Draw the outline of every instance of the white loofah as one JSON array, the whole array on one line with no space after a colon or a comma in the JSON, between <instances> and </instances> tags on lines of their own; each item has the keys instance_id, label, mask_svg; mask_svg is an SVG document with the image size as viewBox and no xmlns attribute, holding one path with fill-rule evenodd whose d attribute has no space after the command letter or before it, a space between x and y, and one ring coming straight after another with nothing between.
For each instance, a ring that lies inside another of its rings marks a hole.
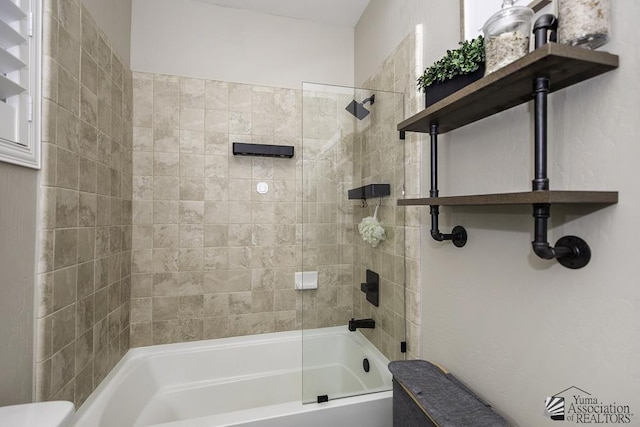
<instances>
[{"instance_id":1,"label":"white loofah","mask_svg":"<svg viewBox=\"0 0 640 427\"><path fill-rule=\"evenodd\" d=\"M358 226L359 233L361 234L362 238L365 242L370 243L375 249L381 240L382 241L386 239L386 235L384 229L377 219L378 206L376 206L373 217L365 217Z\"/></svg>"}]
</instances>

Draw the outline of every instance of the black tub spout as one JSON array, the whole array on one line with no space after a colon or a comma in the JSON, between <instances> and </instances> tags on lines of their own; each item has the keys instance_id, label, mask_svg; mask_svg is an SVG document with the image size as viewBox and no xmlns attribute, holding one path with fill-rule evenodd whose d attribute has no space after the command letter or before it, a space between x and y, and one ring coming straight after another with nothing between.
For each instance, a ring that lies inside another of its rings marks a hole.
<instances>
[{"instance_id":1,"label":"black tub spout","mask_svg":"<svg viewBox=\"0 0 640 427\"><path fill-rule=\"evenodd\" d=\"M375 328L375 322L374 320L370 318L366 319L361 319L357 320L353 318L348 322L348 327L349 331L355 331L359 328L371 328L371 329Z\"/></svg>"}]
</instances>

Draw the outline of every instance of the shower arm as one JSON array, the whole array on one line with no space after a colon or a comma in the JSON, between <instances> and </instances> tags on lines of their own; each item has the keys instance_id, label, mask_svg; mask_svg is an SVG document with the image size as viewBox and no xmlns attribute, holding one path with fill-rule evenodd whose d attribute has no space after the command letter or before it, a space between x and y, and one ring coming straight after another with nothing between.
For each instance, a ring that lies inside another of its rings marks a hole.
<instances>
[{"instance_id":1,"label":"shower arm","mask_svg":"<svg viewBox=\"0 0 640 427\"><path fill-rule=\"evenodd\" d=\"M451 240L456 247L462 247L466 244L467 238L466 230L461 226L455 226L450 234L441 233L439 229L439 205L430 205L431 225L431 235L434 240L441 242ZM431 181L430 198L436 198L439 196L438 183L438 157L437 148L438 124L431 124L430 129L430 149L431 171Z\"/></svg>"},{"instance_id":2,"label":"shower arm","mask_svg":"<svg viewBox=\"0 0 640 427\"><path fill-rule=\"evenodd\" d=\"M364 104L368 102L371 105L373 105L375 101L375 94L372 94L369 98L365 98L362 102L361 105L364 106Z\"/></svg>"}]
</instances>

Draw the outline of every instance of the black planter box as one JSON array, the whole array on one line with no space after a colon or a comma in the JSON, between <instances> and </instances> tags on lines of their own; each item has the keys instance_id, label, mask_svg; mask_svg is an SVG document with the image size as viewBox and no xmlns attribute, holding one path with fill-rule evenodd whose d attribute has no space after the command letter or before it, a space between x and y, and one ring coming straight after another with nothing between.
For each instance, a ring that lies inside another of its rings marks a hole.
<instances>
[{"instance_id":1,"label":"black planter box","mask_svg":"<svg viewBox=\"0 0 640 427\"><path fill-rule=\"evenodd\" d=\"M484 76L485 66L483 63L479 69L469 74L455 76L453 78L440 83L437 83L431 86L427 87L425 94L425 107L428 107L443 99L470 84L478 80Z\"/></svg>"}]
</instances>

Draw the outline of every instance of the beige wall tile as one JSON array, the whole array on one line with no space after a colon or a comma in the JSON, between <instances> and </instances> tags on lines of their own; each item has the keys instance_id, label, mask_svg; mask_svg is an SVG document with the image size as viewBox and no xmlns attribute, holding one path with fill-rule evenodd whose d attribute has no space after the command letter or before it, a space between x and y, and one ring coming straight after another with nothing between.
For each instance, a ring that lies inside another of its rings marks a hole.
<instances>
[{"instance_id":1,"label":"beige wall tile","mask_svg":"<svg viewBox=\"0 0 640 427\"><path fill-rule=\"evenodd\" d=\"M93 336L92 328L94 324L95 299L93 294L83 299L78 301L76 305L76 330L78 334L83 334L88 331ZM90 353L92 355L92 348Z\"/></svg>"},{"instance_id":2,"label":"beige wall tile","mask_svg":"<svg viewBox=\"0 0 640 427\"><path fill-rule=\"evenodd\" d=\"M174 320L153 322L153 344L163 344L177 342L185 342L203 339L203 319L187 319L185 320Z\"/></svg>"},{"instance_id":3,"label":"beige wall tile","mask_svg":"<svg viewBox=\"0 0 640 427\"><path fill-rule=\"evenodd\" d=\"M160 224L153 226L153 248L179 248L179 225Z\"/></svg>"},{"instance_id":4,"label":"beige wall tile","mask_svg":"<svg viewBox=\"0 0 640 427\"><path fill-rule=\"evenodd\" d=\"M266 333L275 331L275 313L260 313L258 314L252 314L232 316L230 317L229 326L229 333L233 336L238 336L255 334Z\"/></svg>"},{"instance_id":5,"label":"beige wall tile","mask_svg":"<svg viewBox=\"0 0 640 427\"><path fill-rule=\"evenodd\" d=\"M167 152L176 153L180 151L180 140L179 131L172 129L163 129L153 128L153 148L156 153L163 152Z\"/></svg>"},{"instance_id":6,"label":"beige wall tile","mask_svg":"<svg viewBox=\"0 0 640 427\"><path fill-rule=\"evenodd\" d=\"M177 224L179 221L179 202L175 201L154 201L152 210L153 212L152 222L156 224Z\"/></svg>"},{"instance_id":7,"label":"beige wall tile","mask_svg":"<svg viewBox=\"0 0 640 427\"><path fill-rule=\"evenodd\" d=\"M250 85L234 84L229 84L229 111L247 112L251 112L252 104L252 91Z\"/></svg>"},{"instance_id":8,"label":"beige wall tile","mask_svg":"<svg viewBox=\"0 0 640 427\"><path fill-rule=\"evenodd\" d=\"M66 346L74 341L75 337L76 315L76 308L74 303L56 312L52 316L52 352L57 353Z\"/></svg>"},{"instance_id":9,"label":"beige wall tile","mask_svg":"<svg viewBox=\"0 0 640 427\"><path fill-rule=\"evenodd\" d=\"M52 300L53 305L52 306L53 310L56 311L69 305L76 301L77 266L73 266L71 267L55 271L53 279Z\"/></svg>"},{"instance_id":10,"label":"beige wall tile","mask_svg":"<svg viewBox=\"0 0 640 427\"><path fill-rule=\"evenodd\" d=\"M132 273L153 273L153 250L147 249L143 250L132 250Z\"/></svg>"},{"instance_id":11,"label":"beige wall tile","mask_svg":"<svg viewBox=\"0 0 640 427\"><path fill-rule=\"evenodd\" d=\"M175 272L179 271L178 263L179 255L179 249L153 249L153 273L164 273Z\"/></svg>"},{"instance_id":12,"label":"beige wall tile","mask_svg":"<svg viewBox=\"0 0 640 427\"><path fill-rule=\"evenodd\" d=\"M215 178L204 178L204 201L225 201L229 200L229 182L226 180L222 180Z\"/></svg>"},{"instance_id":13,"label":"beige wall tile","mask_svg":"<svg viewBox=\"0 0 640 427\"><path fill-rule=\"evenodd\" d=\"M153 344L152 327L152 322L146 323L133 323L131 326L131 347L138 347L151 345Z\"/></svg>"},{"instance_id":14,"label":"beige wall tile","mask_svg":"<svg viewBox=\"0 0 640 427\"><path fill-rule=\"evenodd\" d=\"M193 296L167 297L153 297L153 310L152 317L154 322L163 320L184 319L203 318L204 297L201 295L195 295Z\"/></svg>"},{"instance_id":15,"label":"beige wall tile","mask_svg":"<svg viewBox=\"0 0 640 427\"><path fill-rule=\"evenodd\" d=\"M179 143L180 153L197 154L204 154L204 131L190 130L180 130L179 137Z\"/></svg>"},{"instance_id":16,"label":"beige wall tile","mask_svg":"<svg viewBox=\"0 0 640 427\"><path fill-rule=\"evenodd\" d=\"M79 405L106 374L128 347L128 339L120 338L128 326L131 260L132 182L133 163L131 153L133 137L132 116L123 121L124 105L133 105L133 88L131 72L123 68L118 59L113 56L108 42L98 37L98 29L86 10L76 0L60 0L58 10L49 3L49 8L60 20L59 27L53 16L47 15L43 38L48 41L44 82L46 101L43 109L45 128L44 139L60 145L57 150L47 149L43 151L47 174L44 185L52 185L51 189L43 188L42 218L44 242L50 243L44 249L41 269L52 270L49 295L51 307L46 302L43 313L56 310L39 325L38 337L43 337L46 342L39 346L37 360L42 361L36 387L41 398L67 398ZM151 129L147 129L136 128L136 149L150 153L154 150ZM135 218L143 223L152 221L152 205L141 203ZM152 199L152 187L142 178L136 184L136 196ZM143 269L146 253L136 253L136 268ZM118 350L110 354L106 344L109 339L118 341ZM111 337L102 319L114 318ZM140 162L136 164L137 172L146 172ZM151 126L140 119L139 126Z\"/></svg>"},{"instance_id":17,"label":"beige wall tile","mask_svg":"<svg viewBox=\"0 0 640 427\"><path fill-rule=\"evenodd\" d=\"M204 320L204 339L208 339L223 338L229 336L229 318L226 316L220 316L218 317L206 317Z\"/></svg>"},{"instance_id":18,"label":"beige wall tile","mask_svg":"<svg viewBox=\"0 0 640 427\"><path fill-rule=\"evenodd\" d=\"M97 198L96 194L90 193L85 193L83 192L79 194L78 219L78 225L82 227L94 227L97 222ZM80 250L79 252L79 258L81 255Z\"/></svg>"},{"instance_id":19,"label":"beige wall tile","mask_svg":"<svg viewBox=\"0 0 640 427\"><path fill-rule=\"evenodd\" d=\"M180 119L179 100L180 97L179 88L176 83L156 81L154 81L153 94L153 127L160 129L179 129L179 117Z\"/></svg>"},{"instance_id":20,"label":"beige wall tile","mask_svg":"<svg viewBox=\"0 0 640 427\"><path fill-rule=\"evenodd\" d=\"M230 111L229 114L228 124L229 132L231 133L243 135L248 135L252 133L252 115L250 112L246 112Z\"/></svg>"},{"instance_id":21,"label":"beige wall tile","mask_svg":"<svg viewBox=\"0 0 640 427\"><path fill-rule=\"evenodd\" d=\"M179 205L179 222L182 224L201 224L204 222L205 208L205 201L181 201Z\"/></svg>"},{"instance_id":22,"label":"beige wall tile","mask_svg":"<svg viewBox=\"0 0 640 427\"><path fill-rule=\"evenodd\" d=\"M79 196L77 191L62 189L57 189L55 194L55 226L59 228L64 227L76 227L78 224L78 210Z\"/></svg>"},{"instance_id":23,"label":"beige wall tile","mask_svg":"<svg viewBox=\"0 0 640 427\"><path fill-rule=\"evenodd\" d=\"M202 178L204 176L204 172L205 156L200 154L180 154L180 170L179 172L180 176L189 177L198 177Z\"/></svg>"},{"instance_id":24,"label":"beige wall tile","mask_svg":"<svg viewBox=\"0 0 640 427\"><path fill-rule=\"evenodd\" d=\"M62 229L55 231L55 239L54 262L55 268L62 268L70 266L77 262L77 230L73 229Z\"/></svg>"},{"instance_id":25,"label":"beige wall tile","mask_svg":"<svg viewBox=\"0 0 640 427\"><path fill-rule=\"evenodd\" d=\"M295 309L288 311L279 311L275 312L275 331L287 331L301 328L297 324L297 318Z\"/></svg>"},{"instance_id":26,"label":"beige wall tile","mask_svg":"<svg viewBox=\"0 0 640 427\"><path fill-rule=\"evenodd\" d=\"M132 274L131 279L131 298L137 298L148 297L152 296L153 290L153 274Z\"/></svg>"},{"instance_id":27,"label":"beige wall tile","mask_svg":"<svg viewBox=\"0 0 640 427\"><path fill-rule=\"evenodd\" d=\"M154 227L150 225L134 225L133 228L132 241L133 249L152 249L153 247Z\"/></svg>"},{"instance_id":28,"label":"beige wall tile","mask_svg":"<svg viewBox=\"0 0 640 427\"><path fill-rule=\"evenodd\" d=\"M187 131L195 131L204 132L204 128L205 112L204 108L192 108L183 106L180 111L180 129Z\"/></svg>"},{"instance_id":29,"label":"beige wall tile","mask_svg":"<svg viewBox=\"0 0 640 427\"><path fill-rule=\"evenodd\" d=\"M180 78L181 106L192 108L204 108L205 104L205 81L201 79L186 78L182 77Z\"/></svg>"},{"instance_id":30,"label":"beige wall tile","mask_svg":"<svg viewBox=\"0 0 640 427\"><path fill-rule=\"evenodd\" d=\"M181 248L200 248L204 246L204 226L201 224L180 224L180 240L179 244Z\"/></svg>"},{"instance_id":31,"label":"beige wall tile","mask_svg":"<svg viewBox=\"0 0 640 427\"><path fill-rule=\"evenodd\" d=\"M226 179L229 175L229 161L228 156L224 155L206 155L204 159L204 165L203 176L213 178Z\"/></svg>"},{"instance_id":32,"label":"beige wall tile","mask_svg":"<svg viewBox=\"0 0 640 427\"><path fill-rule=\"evenodd\" d=\"M225 125L223 130L212 130L206 129L205 136L205 154L214 155L227 155L229 151L229 147L230 135L228 135L228 125Z\"/></svg>"},{"instance_id":33,"label":"beige wall tile","mask_svg":"<svg viewBox=\"0 0 640 427\"><path fill-rule=\"evenodd\" d=\"M251 291L251 312L256 313L265 313L274 311L274 291Z\"/></svg>"},{"instance_id":34,"label":"beige wall tile","mask_svg":"<svg viewBox=\"0 0 640 427\"><path fill-rule=\"evenodd\" d=\"M229 264L228 257L228 248L224 247L217 248L215 247L205 247L203 251L203 267L205 271L216 270L214 271L226 270Z\"/></svg>"},{"instance_id":35,"label":"beige wall tile","mask_svg":"<svg viewBox=\"0 0 640 427\"><path fill-rule=\"evenodd\" d=\"M201 248L181 248L179 252L179 271L204 271L204 250Z\"/></svg>"},{"instance_id":36,"label":"beige wall tile","mask_svg":"<svg viewBox=\"0 0 640 427\"><path fill-rule=\"evenodd\" d=\"M67 384L73 379L75 371L75 347L73 344L69 344L60 351L54 354L51 359L51 394L54 396Z\"/></svg>"},{"instance_id":37,"label":"beige wall tile","mask_svg":"<svg viewBox=\"0 0 640 427\"><path fill-rule=\"evenodd\" d=\"M197 177L182 176L179 180L179 194L180 200L186 200L203 201L205 197L204 179Z\"/></svg>"},{"instance_id":38,"label":"beige wall tile","mask_svg":"<svg viewBox=\"0 0 640 427\"><path fill-rule=\"evenodd\" d=\"M178 200L180 195L180 180L178 177L160 176L156 176L153 180L153 196L154 200ZM134 186L135 184L135 178L134 180Z\"/></svg>"}]
</instances>

